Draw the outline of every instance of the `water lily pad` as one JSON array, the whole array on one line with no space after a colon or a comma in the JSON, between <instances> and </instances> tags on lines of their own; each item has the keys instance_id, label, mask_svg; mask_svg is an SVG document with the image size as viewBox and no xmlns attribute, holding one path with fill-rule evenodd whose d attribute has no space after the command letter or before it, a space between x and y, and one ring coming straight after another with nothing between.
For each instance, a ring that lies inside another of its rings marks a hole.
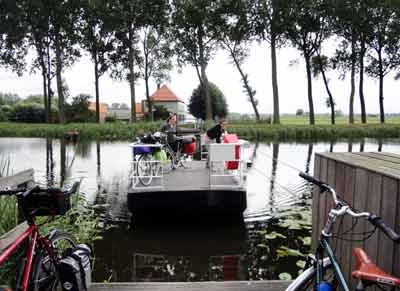
<instances>
[{"instance_id":1,"label":"water lily pad","mask_svg":"<svg viewBox=\"0 0 400 291\"><path fill-rule=\"evenodd\" d=\"M274 231L270 233L265 235L265 239L270 240L278 238L281 238L286 239L287 237L285 235L278 233Z\"/></svg>"},{"instance_id":2,"label":"water lily pad","mask_svg":"<svg viewBox=\"0 0 400 291\"><path fill-rule=\"evenodd\" d=\"M305 255L298 250L292 249L289 248L284 246L280 246L277 250L277 256L280 257L285 257L289 256L298 257L304 257Z\"/></svg>"},{"instance_id":3,"label":"water lily pad","mask_svg":"<svg viewBox=\"0 0 400 291\"><path fill-rule=\"evenodd\" d=\"M299 268L304 269L304 268L306 264L306 262L302 260L298 260L296 263L296 264Z\"/></svg>"},{"instance_id":4,"label":"water lily pad","mask_svg":"<svg viewBox=\"0 0 400 291\"><path fill-rule=\"evenodd\" d=\"M305 238L301 238L301 239L303 243L303 245L308 246L312 245L311 244L311 237L303 237Z\"/></svg>"},{"instance_id":5,"label":"water lily pad","mask_svg":"<svg viewBox=\"0 0 400 291\"><path fill-rule=\"evenodd\" d=\"M257 247L260 248L269 249L269 247L267 245L263 244L258 244Z\"/></svg>"},{"instance_id":6,"label":"water lily pad","mask_svg":"<svg viewBox=\"0 0 400 291\"><path fill-rule=\"evenodd\" d=\"M278 276L280 280L292 280L292 276L288 273L284 272L282 274L281 272Z\"/></svg>"}]
</instances>

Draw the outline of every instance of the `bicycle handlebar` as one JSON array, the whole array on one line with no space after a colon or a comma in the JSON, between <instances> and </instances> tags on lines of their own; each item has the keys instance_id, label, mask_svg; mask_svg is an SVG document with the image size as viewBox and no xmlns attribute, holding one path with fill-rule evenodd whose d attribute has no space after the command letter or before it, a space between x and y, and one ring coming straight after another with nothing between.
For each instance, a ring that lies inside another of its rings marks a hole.
<instances>
[{"instance_id":1,"label":"bicycle handlebar","mask_svg":"<svg viewBox=\"0 0 400 291\"><path fill-rule=\"evenodd\" d=\"M397 243L400 243L400 234L396 233L392 228L385 224L385 223L382 218L379 217L375 215L371 215L368 219L369 222L373 225L377 227L381 230L393 241Z\"/></svg>"},{"instance_id":2,"label":"bicycle handlebar","mask_svg":"<svg viewBox=\"0 0 400 291\"><path fill-rule=\"evenodd\" d=\"M383 231L391 240L397 243L400 243L400 234L396 233L393 229L384 223L383 219L373 214L366 212L357 212L349 206L342 202L338 200L335 190L327 184L303 172L300 172L299 176L312 183L320 187L321 192L328 191L331 193L335 202L336 206L341 205L340 209L332 209L331 211L337 215L341 215L348 214L353 217L357 218L366 217L371 224L377 227Z\"/></svg>"}]
</instances>

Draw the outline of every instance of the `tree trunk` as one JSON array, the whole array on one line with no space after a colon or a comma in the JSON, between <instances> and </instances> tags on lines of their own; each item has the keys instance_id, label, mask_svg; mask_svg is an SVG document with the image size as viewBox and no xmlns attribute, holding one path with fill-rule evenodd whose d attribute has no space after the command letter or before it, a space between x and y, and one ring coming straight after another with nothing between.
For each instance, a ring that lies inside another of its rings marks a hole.
<instances>
[{"instance_id":1,"label":"tree trunk","mask_svg":"<svg viewBox=\"0 0 400 291\"><path fill-rule=\"evenodd\" d=\"M100 107L99 84L99 78L98 61L98 57L97 52L95 49L93 52L94 65L95 75L95 90L96 98L96 122L99 123L100 123Z\"/></svg>"},{"instance_id":2,"label":"tree trunk","mask_svg":"<svg viewBox=\"0 0 400 291\"><path fill-rule=\"evenodd\" d=\"M380 121L382 124L385 123L384 103L384 86L383 88L384 82L383 62L382 59L382 53L381 48L378 53L379 59L379 95L380 115Z\"/></svg>"},{"instance_id":3,"label":"tree trunk","mask_svg":"<svg viewBox=\"0 0 400 291\"><path fill-rule=\"evenodd\" d=\"M145 80L146 98L148 106L148 116L151 121L153 121L153 109L152 102L150 98L149 89L149 78L147 77L144 78ZM146 69L145 69L146 71L148 70Z\"/></svg>"},{"instance_id":4,"label":"tree trunk","mask_svg":"<svg viewBox=\"0 0 400 291\"><path fill-rule=\"evenodd\" d=\"M354 124L354 105L355 87L355 76L356 70L355 72L356 62L355 42L355 38L354 35L352 39L351 50L351 88L349 104L349 122L350 124Z\"/></svg>"},{"instance_id":5,"label":"tree trunk","mask_svg":"<svg viewBox=\"0 0 400 291\"><path fill-rule=\"evenodd\" d=\"M320 67L320 68L323 78L326 90L329 97L329 101L331 112L331 124L334 125L335 123L335 106L333 97L331 92L329 88L328 82L326 76L325 71L323 68L322 63Z\"/></svg>"},{"instance_id":6,"label":"tree trunk","mask_svg":"<svg viewBox=\"0 0 400 291\"><path fill-rule=\"evenodd\" d=\"M247 76L244 74L237 59L232 50L230 50L231 54L231 56L240 74L246 90L253 108L254 112L255 112L256 120L258 123L260 120L260 116L257 107L256 101L254 97L253 92L249 84Z\"/></svg>"},{"instance_id":7,"label":"tree trunk","mask_svg":"<svg viewBox=\"0 0 400 291\"><path fill-rule=\"evenodd\" d=\"M129 65L129 76L130 74L129 81L130 85L131 101L131 122L136 122L136 107L135 94L135 90L134 59L133 36L133 31L131 25L129 27L129 53L128 57Z\"/></svg>"},{"instance_id":8,"label":"tree trunk","mask_svg":"<svg viewBox=\"0 0 400 291\"><path fill-rule=\"evenodd\" d=\"M363 39L361 42L361 46L359 60L360 73L359 86L359 93L361 109L361 120L363 124L367 123L364 94L363 86L364 80L364 59L366 47L365 49L365 42Z\"/></svg>"},{"instance_id":9,"label":"tree trunk","mask_svg":"<svg viewBox=\"0 0 400 291\"><path fill-rule=\"evenodd\" d=\"M62 83L62 60L60 44L59 39L59 34L57 33L55 38L56 54L56 78L57 82L58 100L59 117L59 121L62 125L66 122L64 108L64 95Z\"/></svg>"},{"instance_id":10,"label":"tree trunk","mask_svg":"<svg viewBox=\"0 0 400 291\"><path fill-rule=\"evenodd\" d=\"M311 59L309 55L308 54L304 54L306 65L307 77L308 91L309 111L309 119L310 125L314 125L315 123L314 108L313 104L312 87L312 83L311 64Z\"/></svg>"},{"instance_id":11,"label":"tree trunk","mask_svg":"<svg viewBox=\"0 0 400 291\"><path fill-rule=\"evenodd\" d=\"M211 120L213 119L212 104L209 92L209 88L208 79L206 73L206 69L207 63L205 59L203 41L203 29L201 25L199 28L198 36L199 56L200 67L201 73L201 77L202 83L201 81L203 97L205 99L206 109L206 120L210 121Z\"/></svg>"},{"instance_id":12,"label":"tree trunk","mask_svg":"<svg viewBox=\"0 0 400 291\"><path fill-rule=\"evenodd\" d=\"M271 62L272 78L273 100L273 123L276 124L280 124L280 119L279 100L278 82L277 79L277 70L276 49L276 36L274 32L272 32L271 35Z\"/></svg>"},{"instance_id":13,"label":"tree trunk","mask_svg":"<svg viewBox=\"0 0 400 291\"><path fill-rule=\"evenodd\" d=\"M48 111L47 113L49 117L49 120L52 121L52 107L51 109L52 103L52 99L53 93L51 89L51 61L50 50L50 46L51 45L47 44L47 76L46 74L47 80L47 91L48 103L47 101L48 107Z\"/></svg>"},{"instance_id":14,"label":"tree trunk","mask_svg":"<svg viewBox=\"0 0 400 291\"><path fill-rule=\"evenodd\" d=\"M48 123L49 121L49 114L48 105L47 86L47 82L46 78L47 70L45 63L43 52L43 50L40 50L40 54L42 54L39 56L40 60L40 64L42 72L43 86L43 97L45 112L45 122Z\"/></svg>"},{"instance_id":15,"label":"tree trunk","mask_svg":"<svg viewBox=\"0 0 400 291\"><path fill-rule=\"evenodd\" d=\"M149 65L148 59L149 53L146 45L146 41L143 42L144 60L145 64L144 69L145 70L144 75L145 84L146 96L148 111L148 117L152 122L154 119L152 105L152 103L150 99L149 86L149 67L148 69ZM144 39L146 40L146 35Z\"/></svg>"}]
</instances>

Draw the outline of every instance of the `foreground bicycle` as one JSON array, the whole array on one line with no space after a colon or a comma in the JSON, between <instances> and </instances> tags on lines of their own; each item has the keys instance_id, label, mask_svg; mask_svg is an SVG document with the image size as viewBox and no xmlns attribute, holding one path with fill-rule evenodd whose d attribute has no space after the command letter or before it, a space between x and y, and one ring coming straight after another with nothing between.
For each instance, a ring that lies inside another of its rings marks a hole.
<instances>
[{"instance_id":1,"label":"foreground bicycle","mask_svg":"<svg viewBox=\"0 0 400 291\"><path fill-rule=\"evenodd\" d=\"M21 265L20 271L17 275L17 290L27 291L28 290L38 291L47 290L62 290L59 278L58 267L63 253L67 248L76 247L77 243L74 237L67 233L57 230L51 231L48 235L44 236L40 235L39 227L35 221L35 216L47 216L64 215L71 207L70 200L70 196L76 192L80 183L76 182L68 191L63 191L59 189L55 188L42 189L37 186L31 189L17 189L0 191L0 196L16 196L19 208L28 223L28 228L11 243L0 256L0 267L6 262L15 251L27 241L28 245L25 257Z\"/></svg>"},{"instance_id":2,"label":"foreground bicycle","mask_svg":"<svg viewBox=\"0 0 400 291\"><path fill-rule=\"evenodd\" d=\"M332 234L333 227L338 217L345 215L349 215L354 218L364 218L374 226L382 231L392 240L397 243L400 243L400 235L384 223L381 218L373 214L366 212L358 212L345 202L339 199L334 189L328 185L304 173L300 173L301 177L319 187L321 193L326 192L330 193L333 199L335 205L330 211L325 225L321 233L320 239L315 256L310 256L307 269L296 279L289 286L285 291L306 290L314 290L323 291L342 290L346 291L350 290L334 252L329 241ZM359 248L354 248L354 254L356 261L356 270L351 273L358 280L357 291L366 290L367 287L374 285L380 286L382 285L389 286L393 288L400 287L400 279L386 273L374 264L371 261L363 250ZM329 256L324 258L325 253Z\"/></svg>"}]
</instances>

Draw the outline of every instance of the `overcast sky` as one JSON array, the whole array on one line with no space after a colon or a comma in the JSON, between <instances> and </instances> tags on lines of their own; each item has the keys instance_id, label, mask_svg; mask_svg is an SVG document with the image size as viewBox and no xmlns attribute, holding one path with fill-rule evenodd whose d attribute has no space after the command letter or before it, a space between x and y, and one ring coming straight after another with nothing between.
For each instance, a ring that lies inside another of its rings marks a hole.
<instances>
[{"instance_id":1,"label":"overcast sky","mask_svg":"<svg viewBox=\"0 0 400 291\"><path fill-rule=\"evenodd\" d=\"M295 113L299 107L308 112L306 74L303 60L297 50L290 48L278 50L278 77L281 113ZM239 74L234 66L230 63L227 53L223 51L218 51L208 67L207 72L209 80L217 85L224 93L231 112L252 113L252 108L243 90ZM268 45L255 43L250 50L250 56L245 63L244 70L249 76L250 85L257 91L256 97L259 101L259 112L264 113L272 113L272 98L270 53ZM88 56L84 56L71 68L66 70L63 76L66 80L72 96L82 93L86 93L94 96L94 75L92 62ZM22 97L34 94L42 94L42 80L40 74L32 75L26 74L21 78L10 72L0 69L0 92L16 93ZM192 67L185 67L180 74L176 69L171 73L171 81L168 85L184 102L188 101L193 90L198 84L196 72ZM130 104L129 86L127 82L117 82L105 75L100 80L101 101L110 104L114 102L123 102ZM330 84L338 109L348 113L349 85L349 79L339 80L336 73L331 72L327 74L330 79ZM389 74L385 80L385 112L390 113L400 113L399 93L400 83L393 80L393 74ZM367 78L365 84L366 105L368 113L379 113L378 92L378 82ZM325 113L330 112L324 103L327 96L322 79L313 79L314 95L314 105L316 113ZM139 82L136 87L137 97L140 100L145 98L145 90L143 82ZM360 112L359 100L357 91L355 106L355 111ZM150 91L154 92L156 88L155 84L151 82ZM333 42L330 49L334 49L335 44ZM53 88L55 89L55 80Z\"/></svg>"}]
</instances>

